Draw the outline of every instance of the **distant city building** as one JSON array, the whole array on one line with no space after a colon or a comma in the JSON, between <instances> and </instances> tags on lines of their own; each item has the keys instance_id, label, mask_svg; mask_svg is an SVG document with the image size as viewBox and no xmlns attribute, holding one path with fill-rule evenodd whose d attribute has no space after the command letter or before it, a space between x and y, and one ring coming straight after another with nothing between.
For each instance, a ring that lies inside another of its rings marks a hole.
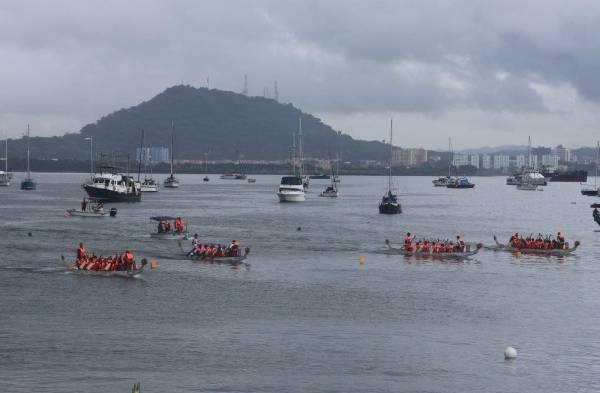
<instances>
[{"instance_id":1,"label":"distant city building","mask_svg":"<svg viewBox=\"0 0 600 393\"><path fill-rule=\"evenodd\" d=\"M492 167L492 161L491 156L487 154L483 154L481 158L481 167L484 169L491 169Z\"/></svg>"},{"instance_id":2,"label":"distant city building","mask_svg":"<svg viewBox=\"0 0 600 393\"><path fill-rule=\"evenodd\" d=\"M478 169L479 169L480 165L480 158L479 154L473 154L469 156L470 164L470 165Z\"/></svg>"},{"instance_id":3,"label":"distant city building","mask_svg":"<svg viewBox=\"0 0 600 393\"><path fill-rule=\"evenodd\" d=\"M393 160L394 162L403 166L412 167L418 166L426 162L428 158L427 150L422 148L408 148L404 149L400 148L395 148L393 154Z\"/></svg>"},{"instance_id":4,"label":"distant city building","mask_svg":"<svg viewBox=\"0 0 600 393\"><path fill-rule=\"evenodd\" d=\"M469 156L466 154L460 154L456 153L452 155L452 164L454 167L458 167L465 166L469 165Z\"/></svg>"},{"instance_id":5,"label":"distant city building","mask_svg":"<svg viewBox=\"0 0 600 393\"><path fill-rule=\"evenodd\" d=\"M157 163L160 162L170 162L169 148L160 146L158 147L144 147L142 151L142 161L149 161ZM140 148L136 148L136 160L140 158Z\"/></svg>"},{"instance_id":6,"label":"distant city building","mask_svg":"<svg viewBox=\"0 0 600 393\"><path fill-rule=\"evenodd\" d=\"M521 154L515 157L516 168L520 168L518 169L525 167L526 160L525 155Z\"/></svg>"},{"instance_id":7,"label":"distant city building","mask_svg":"<svg viewBox=\"0 0 600 393\"><path fill-rule=\"evenodd\" d=\"M496 169L500 170L507 169L510 167L510 157L507 155L500 154L498 155L494 155L493 158L493 168Z\"/></svg>"},{"instance_id":8,"label":"distant city building","mask_svg":"<svg viewBox=\"0 0 600 393\"><path fill-rule=\"evenodd\" d=\"M547 154L542 156L542 158L541 162L543 166L551 166L555 167L558 166L559 162L559 156L552 154Z\"/></svg>"},{"instance_id":9,"label":"distant city building","mask_svg":"<svg viewBox=\"0 0 600 393\"><path fill-rule=\"evenodd\" d=\"M571 150L567 148L563 147L562 143L561 145L559 145L554 148L552 153L557 156L558 156L559 161L568 162L572 161L571 154Z\"/></svg>"},{"instance_id":10,"label":"distant city building","mask_svg":"<svg viewBox=\"0 0 600 393\"><path fill-rule=\"evenodd\" d=\"M522 154L515 156L515 165L517 169L521 169L527 166L527 167L533 169L537 169L538 165L537 162L538 164L537 156L533 155L530 158L529 164L527 165L527 156L523 154Z\"/></svg>"}]
</instances>

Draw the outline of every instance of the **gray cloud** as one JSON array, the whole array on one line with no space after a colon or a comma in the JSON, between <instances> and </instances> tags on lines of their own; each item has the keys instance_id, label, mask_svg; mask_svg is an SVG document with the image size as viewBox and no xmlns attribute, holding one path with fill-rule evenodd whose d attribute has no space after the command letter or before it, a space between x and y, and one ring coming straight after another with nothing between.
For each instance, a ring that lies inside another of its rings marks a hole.
<instances>
[{"instance_id":1,"label":"gray cloud","mask_svg":"<svg viewBox=\"0 0 600 393\"><path fill-rule=\"evenodd\" d=\"M151 97L170 85L183 82L202 87L210 74L211 87L241 91L244 73L249 75L251 93L260 95L266 85L272 92L273 81L278 79L282 101L290 101L302 108L336 120L338 129L360 115L424 116L438 121L446 116L451 121L461 121L457 113L503 113L515 123L511 128L536 126L532 119L551 118L558 109L547 105L547 98L533 85L542 85L559 98L565 84L574 90L582 106L571 108L572 122L577 125L577 113L600 100L600 79L595 75L600 66L600 53L594 48L600 37L600 3L589 1L562 2L556 1L417 1L305 1L205 2L113 1L83 2L59 1L5 1L0 4L0 129L18 136L26 122L37 123L35 130L48 135L70 131L107 113ZM369 130L362 130L356 135L369 138ZM476 140L485 140L486 133L479 133ZM471 119L463 117L466 129ZM488 138L495 128L490 124ZM459 129L457 123L448 128Z\"/></svg>"}]
</instances>

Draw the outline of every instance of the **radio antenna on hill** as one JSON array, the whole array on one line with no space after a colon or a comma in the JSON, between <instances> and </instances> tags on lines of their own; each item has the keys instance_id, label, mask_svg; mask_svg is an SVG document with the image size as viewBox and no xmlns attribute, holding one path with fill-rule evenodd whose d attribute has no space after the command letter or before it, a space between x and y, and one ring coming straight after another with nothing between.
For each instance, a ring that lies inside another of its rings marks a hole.
<instances>
[{"instance_id":1,"label":"radio antenna on hill","mask_svg":"<svg viewBox=\"0 0 600 393\"><path fill-rule=\"evenodd\" d=\"M246 96L248 96L248 85L247 74L244 74L244 83L243 90L242 94Z\"/></svg>"}]
</instances>

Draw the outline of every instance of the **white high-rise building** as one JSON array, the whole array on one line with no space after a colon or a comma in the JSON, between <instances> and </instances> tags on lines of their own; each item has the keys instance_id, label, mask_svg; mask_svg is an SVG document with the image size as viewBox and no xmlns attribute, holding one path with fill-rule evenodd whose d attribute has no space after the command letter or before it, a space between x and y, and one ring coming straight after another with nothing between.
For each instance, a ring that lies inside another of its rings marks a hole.
<instances>
[{"instance_id":1,"label":"white high-rise building","mask_svg":"<svg viewBox=\"0 0 600 393\"><path fill-rule=\"evenodd\" d=\"M501 154L493 155L494 169L498 169L500 170L504 169L508 169L510 165L510 157L507 155Z\"/></svg>"},{"instance_id":2,"label":"white high-rise building","mask_svg":"<svg viewBox=\"0 0 600 393\"><path fill-rule=\"evenodd\" d=\"M466 154L461 154L455 153L454 155L453 153L452 165L455 167L465 166L469 165L469 156Z\"/></svg>"},{"instance_id":3,"label":"white high-rise building","mask_svg":"<svg viewBox=\"0 0 600 393\"><path fill-rule=\"evenodd\" d=\"M492 165L492 163L491 156L487 154L483 154L481 160L481 167L484 169L491 169Z\"/></svg>"}]
</instances>

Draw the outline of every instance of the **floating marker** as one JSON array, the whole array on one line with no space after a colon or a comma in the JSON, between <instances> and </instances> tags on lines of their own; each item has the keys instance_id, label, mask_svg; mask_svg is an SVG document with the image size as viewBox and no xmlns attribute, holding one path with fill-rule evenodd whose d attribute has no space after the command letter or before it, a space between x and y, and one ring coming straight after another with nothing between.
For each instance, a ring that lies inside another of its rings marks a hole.
<instances>
[{"instance_id":1,"label":"floating marker","mask_svg":"<svg viewBox=\"0 0 600 393\"><path fill-rule=\"evenodd\" d=\"M504 354L505 360L514 359L517 357L517 350L514 348L509 346L505 349Z\"/></svg>"},{"instance_id":2,"label":"floating marker","mask_svg":"<svg viewBox=\"0 0 600 393\"><path fill-rule=\"evenodd\" d=\"M365 256L361 255L358 258L359 264L362 264L360 265L364 264L366 259Z\"/></svg>"},{"instance_id":3,"label":"floating marker","mask_svg":"<svg viewBox=\"0 0 600 393\"><path fill-rule=\"evenodd\" d=\"M157 265L157 262L155 260L151 260L153 261L150 261L150 268L152 269L156 269Z\"/></svg>"}]
</instances>

